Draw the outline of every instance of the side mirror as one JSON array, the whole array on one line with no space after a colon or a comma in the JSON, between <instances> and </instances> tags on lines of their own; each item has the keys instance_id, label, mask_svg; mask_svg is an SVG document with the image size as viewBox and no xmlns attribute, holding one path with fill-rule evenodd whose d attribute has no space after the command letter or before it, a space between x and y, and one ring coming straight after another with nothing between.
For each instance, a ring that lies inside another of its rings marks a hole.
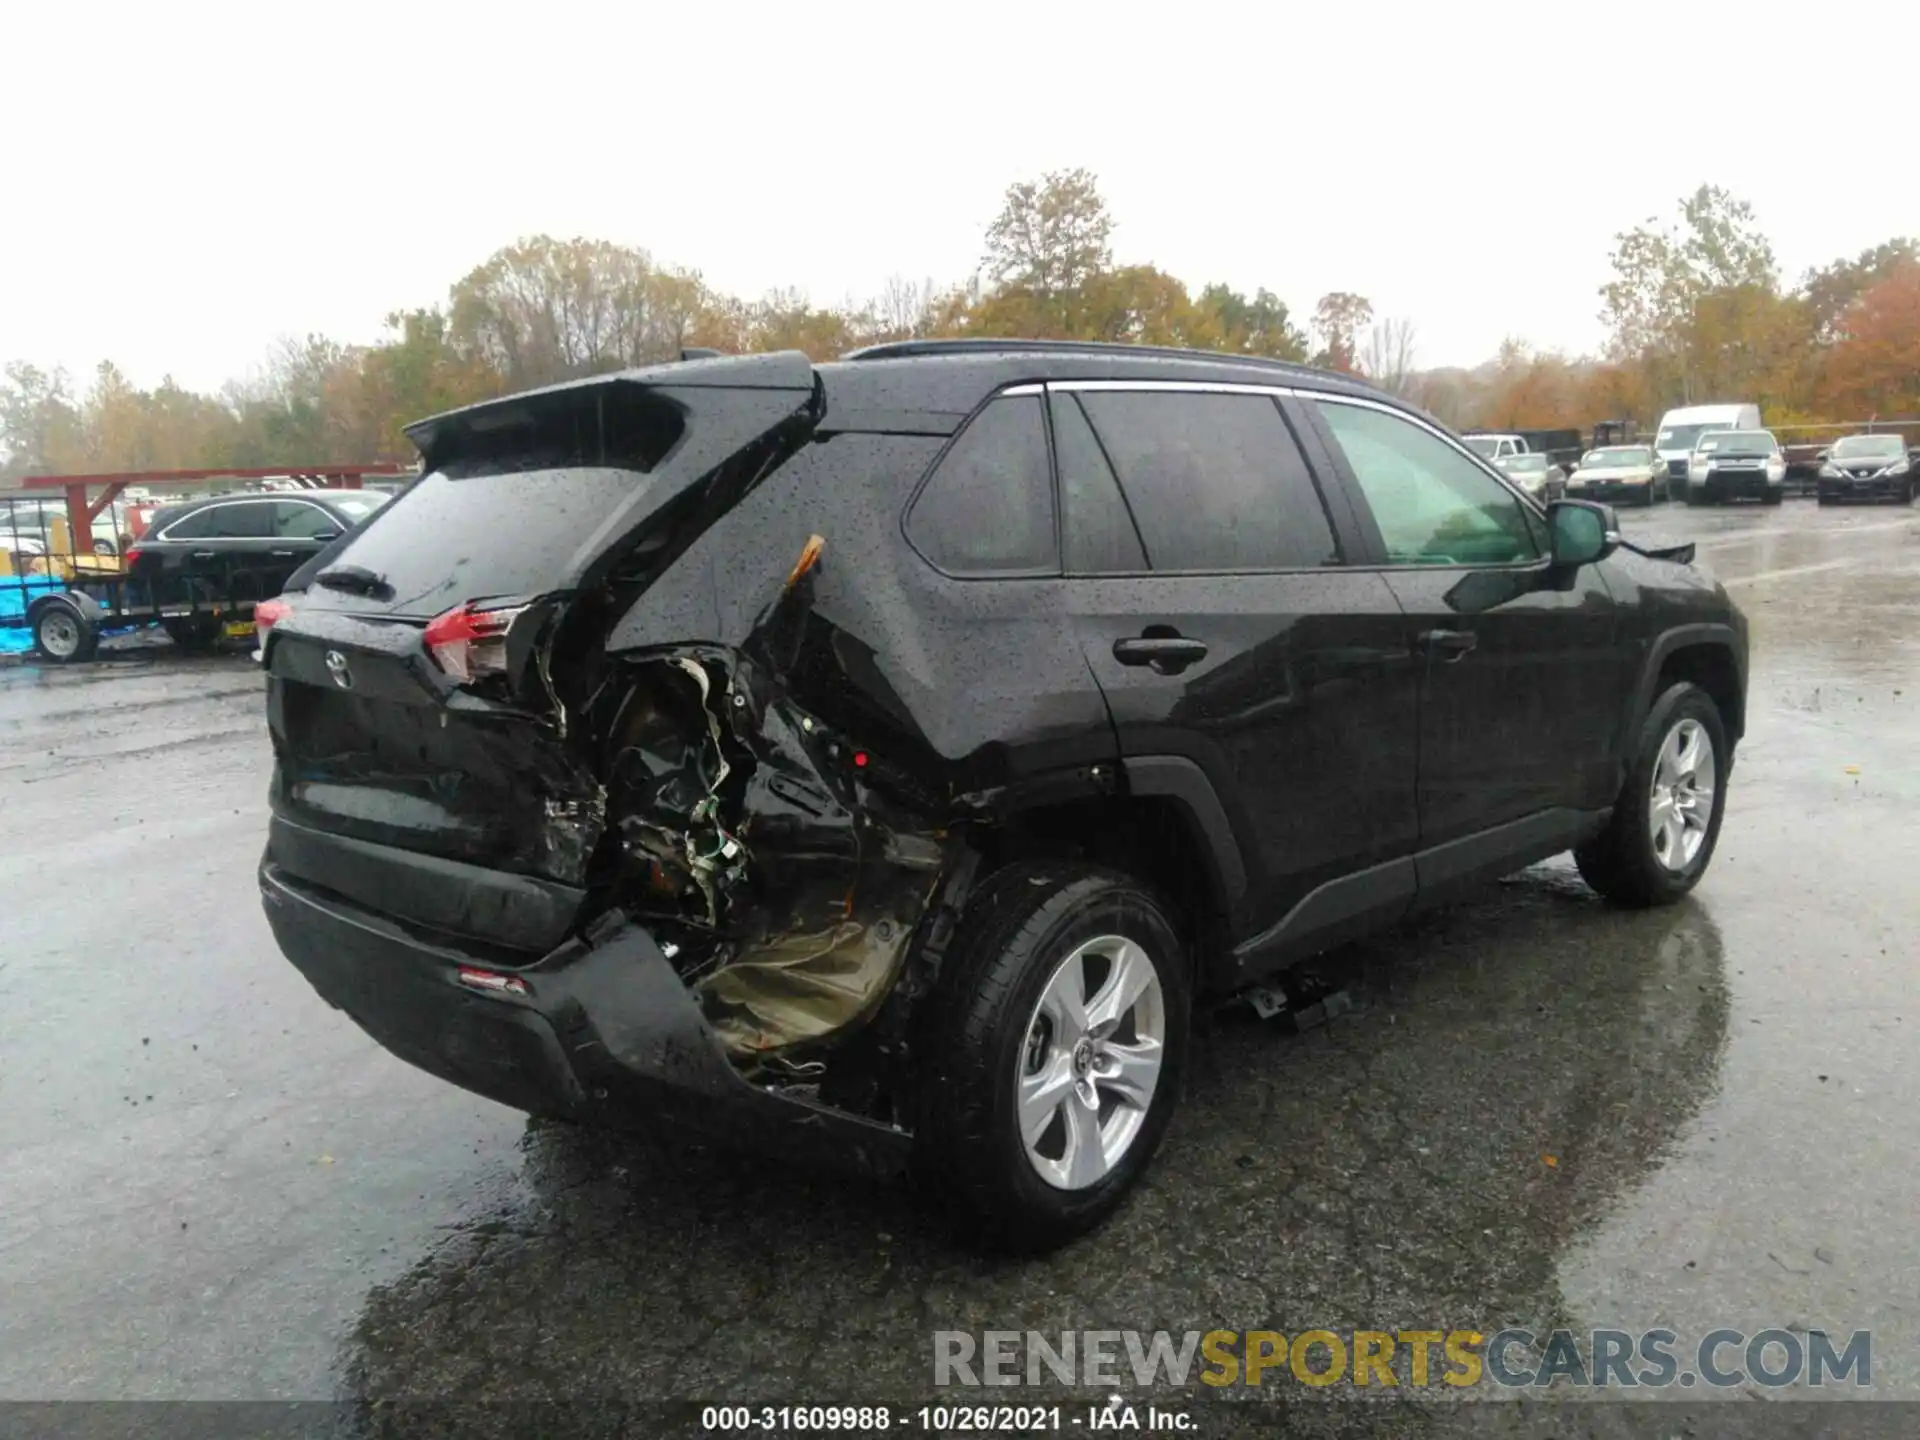
<instances>
[{"instance_id":1,"label":"side mirror","mask_svg":"<svg viewBox=\"0 0 1920 1440\"><path fill-rule=\"evenodd\" d=\"M1621 539L1617 521L1611 506L1587 501L1561 500L1551 504L1548 509L1553 564L1558 567L1573 568L1603 560L1617 548Z\"/></svg>"}]
</instances>

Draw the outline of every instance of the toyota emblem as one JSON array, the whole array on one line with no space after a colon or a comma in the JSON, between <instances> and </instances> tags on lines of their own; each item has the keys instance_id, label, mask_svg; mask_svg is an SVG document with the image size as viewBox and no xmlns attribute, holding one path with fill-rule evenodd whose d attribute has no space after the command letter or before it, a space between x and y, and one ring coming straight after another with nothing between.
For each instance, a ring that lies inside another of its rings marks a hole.
<instances>
[{"instance_id":1,"label":"toyota emblem","mask_svg":"<svg viewBox=\"0 0 1920 1440\"><path fill-rule=\"evenodd\" d=\"M354 683L347 659L342 653L336 650L328 650L325 659L325 664L335 684L341 689L351 689Z\"/></svg>"}]
</instances>

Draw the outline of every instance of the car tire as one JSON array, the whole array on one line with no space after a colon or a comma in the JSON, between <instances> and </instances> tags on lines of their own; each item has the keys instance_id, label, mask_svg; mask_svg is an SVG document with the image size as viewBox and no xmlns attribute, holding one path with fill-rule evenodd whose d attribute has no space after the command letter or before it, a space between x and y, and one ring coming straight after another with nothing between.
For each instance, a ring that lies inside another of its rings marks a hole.
<instances>
[{"instance_id":1,"label":"car tire","mask_svg":"<svg viewBox=\"0 0 1920 1440\"><path fill-rule=\"evenodd\" d=\"M113 541L103 539L95 539L92 544L92 552L98 556L109 557L115 555L117 551Z\"/></svg>"},{"instance_id":2,"label":"car tire","mask_svg":"<svg viewBox=\"0 0 1920 1440\"><path fill-rule=\"evenodd\" d=\"M1784 486L1768 487L1765 491L1763 497L1763 503L1769 506L1777 506L1783 503L1785 496Z\"/></svg>"},{"instance_id":3,"label":"car tire","mask_svg":"<svg viewBox=\"0 0 1920 1440\"><path fill-rule=\"evenodd\" d=\"M1695 487L1689 486L1686 491L1684 497L1686 505L1693 507L1698 507L1707 503L1706 495Z\"/></svg>"},{"instance_id":4,"label":"car tire","mask_svg":"<svg viewBox=\"0 0 1920 1440\"><path fill-rule=\"evenodd\" d=\"M968 1238L1002 1250L1031 1253L1049 1250L1096 1226L1117 1207L1153 1157L1178 1100L1186 1059L1191 998L1190 965L1174 926L1154 894L1125 874L1077 862L1019 862L988 875L968 902L935 989L922 1006L923 1083L920 1088L914 1159L921 1179ZM1119 999L1103 987L1122 978L1141 989L1125 1010L1088 1030L1076 1030L1074 999L1111 1006ZM1147 1083L1144 1107L1119 1099L1129 1065ZM1157 1033L1158 1069L1145 1068Z\"/></svg>"},{"instance_id":5,"label":"car tire","mask_svg":"<svg viewBox=\"0 0 1920 1440\"><path fill-rule=\"evenodd\" d=\"M1637 731L1624 784L1606 828L1573 852L1577 867L1589 885L1610 901L1632 908L1673 903L1691 890L1709 865L1722 821L1731 755L1719 709L1705 690L1684 681L1661 693ZM1656 788L1668 807L1676 794L1693 797L1691 805L1682 797L1678 810L1664 809L1673 819L1655 828ZM1691 746L1704 746L1704 759L1685 769ZM1708 789L1705 819L1698 817L1702 776Z\"/></svg>"},{"instance_id":6,"label":"car tire","mask_svg":"<svg viewBox=\"0 0 1920 1440\"><path fill-rule=\"evenodd\" d=\"M97 651L99 639L98 627L92 618L74 605L54 599L38 608L32 620L32 635L36 651L51 662L60 664L79 663L92 659Z\"/></svg>"},{"instance_id":7,"label":"car tire","mask_svg":"<svg viewBox=\"0 0 1920 1440\"><path fill-rule=\"evenodd\" d=\"M1825 491L1816 492L1816 504L1824 508L1837 502L1837 497Z\"/></svg>"}]
</instances>

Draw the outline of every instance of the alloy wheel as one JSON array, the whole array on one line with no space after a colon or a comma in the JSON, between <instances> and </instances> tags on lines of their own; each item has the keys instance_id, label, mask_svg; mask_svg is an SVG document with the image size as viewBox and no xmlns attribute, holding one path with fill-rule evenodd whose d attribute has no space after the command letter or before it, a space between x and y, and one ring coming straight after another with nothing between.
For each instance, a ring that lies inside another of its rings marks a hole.
<instances>
[{"instance_id":1,"label":"alloy wheel","mask_svg":"<svg viewBox=\"0 0 1920 1440\"><path fill-rule=\"evenodd\" d=\"M1675 723L1663 740L1653 768L1648 815L1649 835L1656 860L1669 871L1683 871L1695 860L1706 838L1713 814L1717 769L1712 739L1700 721L1689 718Z\"/></svg>"},{"instance_id":2,"label":"alloy wheel","mask_svg":"<svg viewBox=\"0 0 1920 1440\"><path fill-rule=\"evenodd\" d=\"M1083 1190L1100 1182L1119 1164L1139 1134L1152 1103L1165 1055L1166 1011L1158 974L1144 947L1127 937L1107 934L1081 943L1053 970L1035 1006L1019 1056L1016 1088L1019 1132L1029 1161L1045 1183L1064 1190Z\"/></svg>"}]
</instances>

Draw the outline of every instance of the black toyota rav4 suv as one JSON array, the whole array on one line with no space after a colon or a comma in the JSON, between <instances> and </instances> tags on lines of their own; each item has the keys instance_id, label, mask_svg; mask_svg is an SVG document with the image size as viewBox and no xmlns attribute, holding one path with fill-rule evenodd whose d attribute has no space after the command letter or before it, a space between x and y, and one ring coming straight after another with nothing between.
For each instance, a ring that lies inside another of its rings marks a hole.
<instances>
[{"instance_id":1,"label":"black toyota rav4 suv","mask_svg":"<svg viewBox=\"0 0 1920 1440\"><path fill-rule=\"evenodd\" d=\"M275 766L261 888L278 943L318 990L396 1054L437 1075L532 1113L625 1127L673 1118L763 1149L837 1147L881 1170L917 1170L977 1233L1024 1247L1058 1242L1107 1213L1148 1164L1180 1094L1194 1006L1476 882L1571 848L1587 881L1624 905L1667 903L1694 886L1712 856L1745 705L1746 623L1686 549L1648 552L1621 541L1604 506L1533 503L1439 425L1360 382L1300 367L1180 351L975 340L888 345L817 366L795 353L688 360L509 397L417 424L425 478L303 568L264 649Z\"/></svg>"}]
</instances>

